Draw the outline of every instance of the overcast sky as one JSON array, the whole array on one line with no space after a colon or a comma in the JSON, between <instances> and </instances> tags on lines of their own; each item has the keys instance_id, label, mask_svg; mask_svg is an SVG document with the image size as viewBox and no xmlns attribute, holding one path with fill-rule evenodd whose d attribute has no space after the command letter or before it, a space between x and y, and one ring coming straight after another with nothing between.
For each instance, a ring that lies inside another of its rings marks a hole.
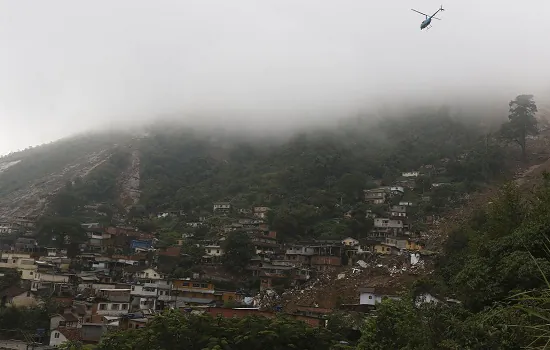
<instances>
[{"instance_id":1,"label":"overcast sky","mask_svg":"<svg viewBox=\"0 0 550 350\"><path fill-rule=\"evenodd\" d=\"M352 113L366 108L373 97L428 95L435 92L480 91L505 91L512 95L550 87L549 0L449 0L443 3L446 10L427 33L418 29L424 17L411 11L411 7L431 14L440 6L440 0L405 1L333 0L104 0L86 1L64 0L0 0L0 154L102 125L113 125L167 113L174 113L203 121L236 118L260 125L281 124L303 117L324 118Z\"/></svg>"}]
</instances>

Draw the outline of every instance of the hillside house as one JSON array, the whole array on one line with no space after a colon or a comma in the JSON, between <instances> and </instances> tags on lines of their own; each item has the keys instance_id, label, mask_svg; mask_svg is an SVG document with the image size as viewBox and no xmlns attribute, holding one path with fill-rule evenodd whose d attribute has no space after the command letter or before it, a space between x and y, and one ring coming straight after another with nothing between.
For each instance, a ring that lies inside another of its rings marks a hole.
<instances>
[{"instance_id":1,"label":"hillside house","mask_svg":"<svg viewBox=\"0 0 550 350\"><path fill-rule=\"evenodd\" d=\"M98 316L119 316L128 313L130 309L130 305L131 289L100 289L98 297L92 307L92 319L98 319Z\"/></svg>"},{"instance_id":2,"label":"hillside house","mask_svg":"<svg viewBox=\"0 0 550 350\"><path fill-rule=\"evenodd\" d=\"M395 182L396 185L407 189L411 189L415 188L416 184L416 182L415 177L402 177L398 179Z\"/></svg>"},{"instance_id":3,"label":"hillside house","mask_svg":"<svg viewBox=\"0 0 550 350\"><path fill-rule=\"evenodd\" d=\"M368 190L364 190L364 198L366 202L371 204L376 205L384 204L388 195L388 188L384 187L380 187L380 188Z\"/></svg>"},{"instance_id":4,"label":"hillside house","mask_svg":"<svg viewBox=\"0 0 550 350\"><path fill-rule=\"evenodd\" d=\"M147 283L132 285L131 288L130 294L132 298L131 308L140 310L155 309L157 308L157 302L159 295L159 285L154 282L152 283Z\"/></svg>"},{"instance_id":5,"label":"hillside house","mask_svg":"<svg viewBox=\"0 0 550 350\"><path fill-rule=\"evenodd\" d=\"M263 207L254 207L254 216L259 218L261 219L265 219L267 218L267 214L270 209L270 208L261 206Z\"/></svg>"},{"instance_id":6,"label":"hillside house","mask_svg":"<svg viewBox=\"0 0 550 350\"><path fill-rule=\"evenodd\" d=\"M0 303L2 306L25 307L30 307L39 305L41 302L37 296L32 292L20 287L16 286L12 286L1 292L0 293Z\"/></svg>"},{"instance_id":7,"label":"hillside house","mask_svg":"<svg viewBox=\"0 0 550 350\"><path fill-rule=\"evenodd\" d=\"M401 298L397 295L391 290L379 287L367 287L363 288L359 288L360 298L360 305L375 305L380 303L387 298L397 300Z\"/></svg>"},{"instance_id":8,"label":"hillside house","mask_svg":"<svg viewBox=\"0 0 550 350\"><path fill-rule=\"evenodd\" d=\"M3 221L5 222L0 222L0 235L8 235L24 231L23 227L22 227L18 224L13 222L9 222Z\"/></svg>"},{"instance_id":9,"label":"hillside house","mask_svg":"<svg viewBox=\"0 0 550 350\"><path fill-rule=\"evenodd\" d=\"M374 246L374 252L383 255L397 255L400 253L400 249L395 246L394 244L390 244L383 242L379 243Z\"/></svg>"},{"instance_id":10,"label":"hillside house","mask_svg":"<svg viewBox=\"0 0 550 350\"><path fill-rule=\"evenodd\" d=\"M314 245L310 247L313 248L314 253L311 257L310 263L312 268L316 269L318 271L325 271L332 268L337 267L342 265L341 259L343 248L342 244L322 244L320 245Z\"/></svg>"},{"instance_id":11,"label":"hillside house","mask_svg":"<svg viewBox=\"0 0 550 350\"><path fill-rule=\"evenodd\" d=\"M382 243L378 240L368 239L361 239L359 244L355 247L357 248L356 254L359 254L374 253L376 245Z\"/></svg>"},{"instance_id":12,"label":"hillside house","mask_svg":"<svg viewBox=\"0 0 550 350\"><path fill-rule=\"evenodd\" d=\"M40 246L39 248L38 243L34 238L22 237L18 237L15 242L15 251L20 252L35 252L40 250Z\"/></svg>"},{"instance_id":13,"label":"hillside house","mask_svg":"<svg viewBox=\"0 0 550 350\"><path fill-rule=\"evenodd\" d=\"M137 279L144 280L160 280L164 279L164 275L161 274L155 270L151 268L146 268L142 270L137 272L136 275Z\"/></svg>"},{"instance_id":14,"label":"hillside house","mask_svg":"<svg viewBox=\"0 0 550 350\"><path fill-rule=\"evenodd\" d=\"M260 290L270 289L278 281L285 280L292 277L294 273L295 268L293 266L289 266L273 265L268 263L264 263L260 268L259 272L260 280Z\"/></svg>"},{"instance_id":15,"label":"hillside house","mask_svg":"<svg viewBox=\"0 0 550 350\"><path fill-rule=\"evenodd\" d=\"M224 254L224 251L221 245L217 244L208 244L210 245L205 245L204 248L205 253L202 258L203 263L212 264L219 263L221 262L221 258Z\"/></svg>"},{"instance_id":16,"label":"hillside house","mask_svg":"<svg viewBox=\"0 0 550 350\"><path fill-rule=\"evenodd\" d=\"M208 283L199 281L187 280L174 280L172 286L172 293L176 296L176 300L182 302L189 304L208 304L216 300L215 293L214 285L212 283Z\"/></svg>"},{"instance_id":17,"label":"hillside house","mask_svg":"<svg viewBox=\"0 0 550 350\"><path fill-rule=\"evenodd\" d=\"M74 329L78 328L81 324L78 317L71 313L70 309L61 314L55 314L50 317L50 332L60 327L72 328Z\"/></svg>"},{"instance_id":18,"label":"hillside house","mask_svg":"<svg viewBox=\"0 0 550 350\"><path fill-rule=\"evenodd\" d=\"M417 171L411 171L409 172L403 172L401 176L404 177L408 178L409 177L417 177L421 174Z\"/></svg>"},{"instance_id":19,"label":"hillside house","mask_svg":"<svg viewBox=\"0 0 550 350\"><path fill-rule=\"evenodd\" d=\"M309 266L311 262L311 258L314 254L314 250L312 247L305 245L295 245L289 246L286 250L285 255L285 259L292 262L296 266Z\"/></svg>"},{"instance_id":20,"label":"hillside house","mask_svg":"<svg viewBox=\"0 0 550 350\"><path fill-rule=\"evenodd\" d=\"M407 216L407 206L395 205L390 208L390 216L394 218L406 218Z\"/></svg>"},{"instance_id":21,"label":"hillside house","mask_svg":"<svg viewBox=\"0 0 550 350\"><path fill-rule=\"evenodd\" d=\"M403 234L404 230L404 224L402 220L398 219L378 218L374 218L374 226L370 236L379 237L386 237L395 236Z\"/></svg>"},{"instance_id":22,"label":"hillside house","mask_svg":"<svg viewBox=\"0 0 550 350\"><path fill-rule=\"evenodd\" d=\"M224 255L224 252L222 247L218 244L211 244L213 245L208 245L204 246L206 256L211 257L219 257Z\"/></svg>"},{"instance_id":23,"label":"hillside house","mask_svg":"<svg viewBox=\"0 0 550 350\"><path fill-rule=\"evenodd\" d=\"M213 204L213 212L216 213L229 213L231 209L231 204L228 202L218 202Z\"/></svg>"},{"instance_id":24,"label":"hillside house","mask_svg":"<svg viewBox=\"0 0 550 350\"><path fill-rule=\"evenodd\" d=\"M276 249L280 247L276 240L276 233L272 230L268 235L264 235L260 233L251 234L251 242L255 248L256 254L261 255L267 254L270 255L274 254Z\"/></svg>"},{"instance_id":25,"label":"hillside house","mask_svg":"<svg viewBox=\"0 0 550 350\"><path fill-rule=\"evenodd\" d=\"M351 237L346 237L348 238L343 239L341 243L345 246L351 247L355 246L359 244L359 242L358 240Z\"/></svg>"},{"instance_id":26,"label":"hillside house","mask_svg":"<svg viewBox=\"0 0 550 350\"><path fill-rule=\"evenodd\" d=\"M28 254L2 253L0 260L0 268L5 268L16 269L21 275L21 280L34 280L38 267L35 262L35 259Z\"/></svg>"},{"instance_id":27,"label":"hillside house","mask_svg":"<svg viewBox=\"0 0 550 350\"><path fill-rule=\"evenodd\" d=\"M79 329L63 327L59 327L51 332L49 346L53 347L57 347L62 344L68 341L72 341L77 342L82 340L81 335Z\"/></svg>"},{"instance_id":28,"label":"hillside house","mask_svg":"<svg viewBox=\"0 0 550 350\"><path fill-rule=\"evenodd\" d=\"M401 186L394 186L396 185L392 186L389 189L390 194L395 196L396 195L403 195L404 193L404 188Z\"/></svg>"}]
</instances>

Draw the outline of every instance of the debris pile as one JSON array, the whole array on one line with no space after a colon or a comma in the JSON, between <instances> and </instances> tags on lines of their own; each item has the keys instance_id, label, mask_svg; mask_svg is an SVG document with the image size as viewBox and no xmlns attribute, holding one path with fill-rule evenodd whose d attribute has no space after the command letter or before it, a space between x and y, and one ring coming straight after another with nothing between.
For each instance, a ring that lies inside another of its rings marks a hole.
<instances>
[{"instance_id":1,"label":"debris pile","mask_svg":"<svg viewBox=\"0 0 550 350\"><path fill-rule=\"evenodd\" d=\"M431 273L428 262L418 254L405 253L397 256L384 256L370 255L366 258L358 261L352 266L348 266L321 274L304 284L285 291L280 297L273 301L281 305L286 312L294 312L298 306L307 306L333 309L342 304L355 304L359 302L359 288L369 286L389 288L399 291L422 275ZM275 303L269 306L274 307Z\"/></svg>"}]
</instances>

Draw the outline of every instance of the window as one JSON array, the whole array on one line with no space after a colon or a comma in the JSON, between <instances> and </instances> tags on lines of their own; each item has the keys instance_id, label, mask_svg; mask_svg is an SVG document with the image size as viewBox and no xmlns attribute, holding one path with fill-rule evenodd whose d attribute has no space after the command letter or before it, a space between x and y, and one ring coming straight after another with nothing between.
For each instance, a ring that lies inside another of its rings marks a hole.
<instances>
[{"instance_id":1,"label":"window","mask_svg":"<svg viewBox=\"0 0 550 350\"><path fill-rule=\"evenodd\" d=\"M193 283L193 287L196 288L200 288L200 284L198 283Z\"/></svg>"},{"instance_id":2,"label":"window","mask_svg":"<svg viewBox=\"0 0 550 350\"><path fill-rule=\"evenodd\" d=\"M372 299L372 295L369 295L369 299Z\"/></svg>"},{"instance_id":3,"label":"window","mask_svg":"<svg viewBox=\"0 0 550 350\"><path fill-rule=\"evenodd\" d=\"M216 253L220 253L220 252L219 248L216 252Z\"/></svg>"},{"instance_id":4,"label":"window","mask_svg":"<svg viewBox=\"0 0 550 350\"><path fill-rule=\"evenodd\" d=\"M148 277L149 277L149 273L145 273L145 276Z\"/></svg>"},{"instance_id":5,"label":"window","mask_svg":"<svg viewBox=\"0 0 550 350\"><path fill-rule=\"evenodd\" d=\"M154 277L157 277L157 274L154 274Z\"/></svg>"},{"instance_id":6,"label":"window","mask_svg":"<svg viewBox=\"0 0 550 350\"><path fill-rule=\"evenodd\" d=\"M163 296L161 295L163 295L163 291L159 291L159 295Z\"/></svg>"},{"instance_id":7,"label":"window","mask_svg":"<svg viewBox=\"0 0 550 350\"><path fill-rule=\"evenodd\" d=\"M122 310L124 310L128 309L128 304L122 304L121 307Z\"/></svg>"},{"instance_id":8,"label":"window","mask_svg":"<svg viewBox=\"0 0 550 350\"><path fill-rule=\"evenodd\" d=\"M99 309L101 310L105 310L107 309L107 305L105 304L99 304Z\"/></svg>"},{"instance_id":9,"label":"window","mask_svg":"<svg viewBox=\"0 0 550 350\"><path fill-rule=\"evenodd\" d=\"M182 286L187 287L189 286L189 283L186 282L182 284Z\"/></svg>"},{"instance_id":10,"label":"window","mask_svg":"<svg viewBox=\"0 0 550 350\"><path fill-rule=\"evenodd\" d=\"M58 332L56 332L54 337L57 339L59 338L60 333Z\"/></svg>"},{"instance_id":11,"label":"window","mask_svg":"<svg viewBox=\"0 0 550 350\"><path fill-rule=\"evenodd\" d=\"M135 286L132 286L131 289L131 291L135 291Z\"/></svg>"},{"instance_id":12,"label":"window","mask_svg":"<svg viewBox=\"0 0 550 350\"><path fill-rule=\"evenodd\" d=\"M199 287L204 288L208 288L208 285L206 284L201 284L201 286Z\"/></svg>"},{"instance_id":13,"label":"window","mask_svg":"<svg viewBox=\"0 0 550 350\"><path fill-rule=\"evenodd\" d=\"M30 271L29 275L30 273L31 277L33 275L33 271Z\"/></svg>"},{"instance_id":14,"label":"window","mask_svg":"<svg viewBox=\"0 0 550 350\"><path fill-rule=\"evenodd\" d=\"M119 304L112 304L111 306L111 310L119 310Z\"/></svg>"}]
</instances>

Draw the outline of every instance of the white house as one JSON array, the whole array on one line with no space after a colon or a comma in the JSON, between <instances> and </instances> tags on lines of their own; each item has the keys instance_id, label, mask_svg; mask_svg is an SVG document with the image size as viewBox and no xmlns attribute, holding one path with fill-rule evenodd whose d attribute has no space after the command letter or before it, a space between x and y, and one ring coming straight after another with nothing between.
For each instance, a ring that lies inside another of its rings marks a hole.
<instances>
[{"instance_id":1,"label":"white house","mask_svg":"<svg viewBox=\"0 0 550 350\"><path fill-rule=\"evenodd\" d=\"M392 194L403 194L404 192L404 187L400 186L391 186L389 190Z\"/></svg>"},{"instance_id":2,"label":"white house","mask_svg":"<svg viewBox=\"0 0 550 350\"><path fill-rule=\"evenodd\" d=\"M204 247L205 249L205 254L208 256L223 256L224 254L223 248L219 245L208 245Z\"/></svg>"},{"instance_id":3,"label":"white house","mask_svg":"<svg viewBox=\"0 0 550 350\"><path fill-rule=\"evenodd\" d=\"M406 206L396 205L395 205L391 207L390 211L390 215L393 217L403 217L401 218L407 217L406 208Z\"/></svg>"},{"instance_id":4,"label":"white house","mask_svg":"<svg viewBox=\"0 0 550 350\"><path fill-rule=\"evenodd\" d=\"M271 208L265 207L254 207L254 216L259 218L264 219L267 217L267 214L270 209Z\"/></svg>"},{"instance_id":5,"label":"white house","mask_svg":"<svg viewBox=\"0 0 550 350\"><path fill-rule=\"evenodd\" d=\"M404 177L417 177L419 176L419 172L417 171L413 171L409 172L403 172L402 175Z\"/></svg>"},{"instance_id":6,"label":"white house","mask_svg":"<svg viewBox=\"0 0 550 350\"><path fill-rule=\"evenodd\" d=\"M140 279L160 280L165 278L164 277L164 276L155 270L151 268L147 268L137 273L137 277Z\"/></svg>"},{"instance_id":7,"label":"white house","mask_svg":"<svg viewBox=\"0 0 550 350\"><path fill-rule=\"evenodd\" d=\"M102 302L94 305L94 307L98 307L95 311L97 315L108 316L119 316L128 313L129 309L129 302Z\"/></svg>"},{"instance_id":8,"label":"white house","mask_svg":"<svg viewBox=\"0 0 550 350\"><path fill-rule=\"evenodd\" d=\"M213 204L213 211L216 212L226 212L230 211L231 207L231 204L228 202L218 202Z\"/></svg>"},{"instance_id":9,"label":"white house","mask_svg":"<svg viewBox=\"0 0 550 350\"><path fill-rule=\"evenodd\" d=\"M63 343L67 341L77 341L81 339L80 330L78 329L68 328L64 327L60 327L51 332L49 345L53 347L57 347Z\"/></svg>"},{"instance_id":10,"label":"white house","mask_svg":"<svg viewBox=\"0 0 550 350\"><path fill-rule=\"evenodd\" d=\"M359 289L360 295L360 305L375 305L382 302L383 300L388 298L390 299L399 300L400 297L390 292L382 290L381 288L369 287Z\"/></svg>"},{"instance_id":11,"label":"white house","mask_svg":"<svg viewBox=\"0 0 550 350\"><path fill-rule=\"evenodd\" d=\"M359 241L351 237L348 237L341 241L341 242L343 245L348 246L355 246L359 244Z\"/></svg>"}]
</instances>

